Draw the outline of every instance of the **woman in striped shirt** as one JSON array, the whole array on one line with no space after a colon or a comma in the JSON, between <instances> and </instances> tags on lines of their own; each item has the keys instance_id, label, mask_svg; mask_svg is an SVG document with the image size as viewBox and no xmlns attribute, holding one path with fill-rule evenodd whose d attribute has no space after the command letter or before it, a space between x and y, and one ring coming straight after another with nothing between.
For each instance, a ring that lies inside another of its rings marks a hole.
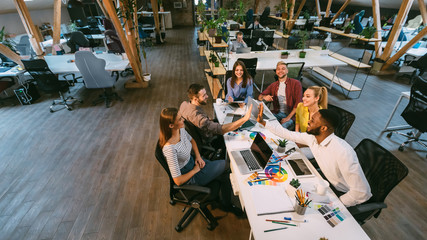
<instances>
[{"instance_id":1,"label":"woman in striped shirt","mask_svg":"<svg viewBox=\"0 0 427 240\"><path fill-rule=\"evenodd\" d=\"M217 160L215 161L203 160L200 154L195 141L186 131L184 128L184 119L178 115L178 110L175 108L166 108L162 110L160 117L160 138L159 143L162 148L163 153L167 161L174 183L180 186L184 184L205 185L220 176L226 169L225 160ZM194 158L191 154L192 149L194 153Z\"/></svg>"}]
</instances>

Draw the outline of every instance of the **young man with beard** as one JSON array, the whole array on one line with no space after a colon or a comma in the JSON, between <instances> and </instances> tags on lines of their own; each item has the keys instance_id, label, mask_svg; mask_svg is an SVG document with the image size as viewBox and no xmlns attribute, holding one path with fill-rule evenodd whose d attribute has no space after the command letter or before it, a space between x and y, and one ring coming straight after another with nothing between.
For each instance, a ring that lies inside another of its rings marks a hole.
<instances>
[{"instance_id":1,"label":"young man with beard","mask_svg":"<svg viewBox=\"0 0 427 240\"><path fill-rule=\"evenodd\" d=\"M257 121L273 133L279 136L295 142L309 146L322 172L334 188L342 203L347 207L353 206L365 202L372 196L370 187L360 165L356 154L352 147L346 142L334 134L334 130L339 123L339 117L334 111L326 109L321 109L313 115L311 120L309 120L306 133L302 133L290 131L280 125L275 121L270 121L266 122L262 119L263 105L260 105L259 115Z\"/></svg>"},{"instance_id":2,"label":"young man with beard","mask_svg":"<svg viewBox=\"0 0 427 240\"><path fill-rule=\"evenodd\" d=\"M210 119L202 107L207 104L208 94L207 96L206 90L203 85L197 84L191 84L187 92L190 102L184 101L181 105L179 111L180 116L184 117L188 121L189 121L199 128L205 137L209 138L215 135L222 135L230 131L235 130L241 126L247 121L249 120L251 114L252 104L249 108L245 116L234 122L226 124L221 124Z\"/></svg>"}]
</instances>

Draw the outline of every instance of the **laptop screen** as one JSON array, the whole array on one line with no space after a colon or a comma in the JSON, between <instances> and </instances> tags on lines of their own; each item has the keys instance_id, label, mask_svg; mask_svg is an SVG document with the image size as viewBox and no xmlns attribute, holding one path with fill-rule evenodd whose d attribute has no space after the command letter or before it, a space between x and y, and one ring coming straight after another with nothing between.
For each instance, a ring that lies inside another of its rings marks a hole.
<instances>
[{"instance_id":1,"label":"laptop screen","mask_svg":"<svg viewBox=\"0 0 427 240\"><path fill-rule=\"evenodd\" d=\"M268 162L273 152L269 146L259 133L257 133L257 134L252 145L251 146L251 150L253 154L262 168L264 169Z\"/></svg>"}]
</instances>

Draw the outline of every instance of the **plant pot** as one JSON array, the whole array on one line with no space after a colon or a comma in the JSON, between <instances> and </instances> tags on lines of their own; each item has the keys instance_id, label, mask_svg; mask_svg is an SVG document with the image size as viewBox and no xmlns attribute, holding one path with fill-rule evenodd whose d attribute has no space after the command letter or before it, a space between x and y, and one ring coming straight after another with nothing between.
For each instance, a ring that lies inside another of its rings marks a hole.
<instances>
[{"instance_id":1,"label":"plant pot","mask_svg":"<svg viewBox=\"0 0 427 240\"><path fill-rule=\"evenodd\" d=\"M376 71L376 72L380 71L384 63L383 62L375 61L373 62L372 71Z\"/></svg>"},{"instance_id":2,"label":"plant pot","mask_svg":"<svg viewBox=\"0 0 427 240\"><path fill-rule=\"evenodd\" d=\"M296 194L297 188L293 187L292 185L288 184L286 187L286 192L288 196L293 198Z\"/></svg>"},{"instance_id":3,"label":"plant pot","mask_svg":"<svg viewBox=\"0 0 427 240\"><path fill-rule=\"evenodd\" d=\"M289 55L288 54L286 55L281 55L281 59L287 59Z\"/></svg>"},{"instance_id":4,"label":"plant pot","mask_svg":"<svg viewBox=\"0 0 427 240\"><path fill-rule=\"evenodd\" d=\"M220 36L215 36L215 43L219 43L217 44L221 43L222 39L222 37Z\"/></svg>"},{"instance_id":5,"label":"plant pot","mask_svg":"<svg viewBox=\"0 0 427 240\"><path fill-rule=\"evenodd\" d=\"M222 58L221 61L222 63L226 63L227 58L226 60L226 58Z\"/></svg>"},{"instance_id":6,"label":"plant pot","mask_svg":"<svg viewBox=\"0 0 427 240\"><path fill-rule=\"evenodd\" d=\"M345 35L346 34L352 33L351 32L352 29L350 28L346 28L344 31Z\"/></svg>"},{"instance_id":7,"label":"plant pot","mask_svg":"<svg viewBox=\"0 0 427 240\"><path fill-rule=\"evenodd\" d=\"M280 153L284 153L286 151L286 147L284 147L278 146L277 148L277 152Z\"/></svg>"},{"instance_id":8,"label":"plant pot","mask_svg":"<svg viewBox=\"0 0 427 240\"><path fill-rule=\"evenodd\" d=\"M216 34L216 29L208 29L208 33L209 37L214 37Z\"/></svg>"},{"instance_id":9,"label":"plant pot","mask_svg":"<svg viewBox=\"0 0 427 240\"><path fill-rule=\"evenodd\" d=\"M306 52L304 51L300 51L299 54L299 58L305 58L306 54Z\"/></svg>"},{"instance_id":10,"label":"plant pot","mask_svg":"<svg viewBox=\"0 0 427 240\"><path fill-rule=\"evenodd\" d=\"M220 62L219 64L219 62L215 62L215 65L214 63L215 67L219 67Z\"/></svg>"},{"instance_id":11,"label":"plant pot","mask_svg":"<svg viewBox=\"0 0 427 240\"><path fill-rule=\"evenodd\" d=\"M288 15L288 13L282 13L282 17L283 19L287 19Z\"/></svg>"},{"instance_id":12,"label":"plant pot","mask_svg":"<svg viewBox=\"0 0 427 240\"><path fill-rule=\"evenodd\" d=\"M147 82L151 80L151 74L147 73L146 73L144 74L143 75L143 80Z\"/></svg>"}]
</instances>

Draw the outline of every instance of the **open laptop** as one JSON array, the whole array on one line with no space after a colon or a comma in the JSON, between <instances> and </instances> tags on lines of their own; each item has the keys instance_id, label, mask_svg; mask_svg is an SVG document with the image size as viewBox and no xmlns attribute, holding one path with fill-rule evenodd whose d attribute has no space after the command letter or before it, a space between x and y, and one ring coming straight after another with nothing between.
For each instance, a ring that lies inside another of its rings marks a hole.
<instances>
[{"instance_id":1,"label":"open laptop","mask_svg":"<svg viewBox=\"0 0 427 240\"><path fill-rule=\"evenodd\" d=\"M246 174L254 172L263 170L267 164L273 152L269 146L259 133L257 133L256 137L255 137L250 149L232 151L231 154L233 157L241 174Z\"/></svg>"},{"instance_id":2,"label":"open laptop","mask_svg":"<svg viewBox=\"0 0 427 240\"><path fill-rule=\"evenodd\" d=\"M256 119L259 113L259 105L260 103L251 97L249 97L248 100L249 105L251 104L253 105L251 113L255 119ZM262 101L262 104L264 104L263 119L268 121L273 120L277 119L276 118L266 106Z\"/></svg>"},{"instance_id":3,"label":"open laptop","mask_svg":"<svg viewBox=\"0 0 427 240\"><path fill-rule=\"evenodd\" d=\"M231 113L228 113L225 118L223 124L225 124L237 121L238 120L243 117L243 115ZM243 130L250 130L256 125L256 121L252 120L248 120L238 129Z\"/></svg>"},{"instance_id":4,"label":"open laptop","mask_svg":"<svg viewBox=\"0 0 427 240\"><path fill-rule=\"evenodd\" d=\"M241 48L237 48L236 51L237 54L242 53L250 53L251 51L251 47L239 47Z\"/></svg>"}]
</instances>

